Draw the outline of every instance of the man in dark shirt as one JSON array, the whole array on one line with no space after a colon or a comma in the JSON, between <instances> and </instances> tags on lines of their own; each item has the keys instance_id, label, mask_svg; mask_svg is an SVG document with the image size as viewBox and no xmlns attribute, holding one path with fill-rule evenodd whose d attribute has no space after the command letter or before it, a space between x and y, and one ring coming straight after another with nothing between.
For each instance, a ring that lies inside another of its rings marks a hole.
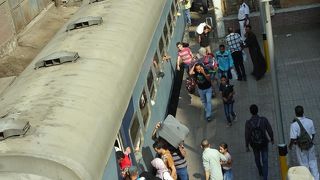
<instances>
[{"instance_id":1,"label":"man in dark shirt","mask_svg":"<svg viewBox=\"0 0 320 180\"><path fill-rule=\"evenodd\" d=\"M212 95L212 88L211 84L210 75L209 73L204 67L201 63L196 63L190 70L189 72L190 76L194 75L197 85L200 98L205 108L206 120L209 121L211 120L212 112L211 113L212 107L211 101Z\"/></svg>"},{"instance_id":2,"label":"man in dark shirt","mask_svg":"<svg viewBox=\"0 0 320 180\"><path fill-rule=\"evenodd\" d=\"M250 112L252 115L251 119L247 120L245 126L245 135L246 149L248 153L249 151L249 143L251 147L252 147L255 159L255 162L259 172L260 177L262 175L264 180L268 180L268 146L269 140L266 134L266 132L267 132L270 138L271 143L274 144L273 133L273 131L269 122L266 118L258 115L258 109L257 105L253 104L250 107ZM260 136L262 144L256 144L256 142L253 142L258 134L259 130L260 131L262 132ZM262 166L261 164L260 157L262 160Z\"/></svg>"}]
</instances>

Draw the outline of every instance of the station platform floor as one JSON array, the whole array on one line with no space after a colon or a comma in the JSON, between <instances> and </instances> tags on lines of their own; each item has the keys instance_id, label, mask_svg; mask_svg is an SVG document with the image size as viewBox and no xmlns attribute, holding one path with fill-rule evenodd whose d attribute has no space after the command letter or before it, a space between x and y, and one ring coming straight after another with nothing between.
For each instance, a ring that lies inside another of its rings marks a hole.
<instances>
[{"instance_id":1,"label":"station platform floor","mask_svg":"<svg viewBox=\"0 0 320 180\"><path fill-rule=\"evenodd\" d=\"M267 72L263 79L256 81L250 74L252 70L252 63L247 49L248 60L244 63L247 75L247 81L231 81L236 92L234 109L237 116L237 121L230 127L226 127L227 123L224 113L222 101L220 95L216 95L212 100L213 108L213 121L207 122L204 117L204 110L199 97L188 93L185 88L185 76L182 83L176 115L177 119L187 126L191 130L185 141L185 146L187 150L187 154L188 168L190 179L204 179L204 172L202 164L202 150L200 146L201 141L204 137L208 139L213 148L217 148L221 142L227 143L233 159L233 167L234 179L239 180L256 180L260 179L254 161L254 157L252 151L246 153L244 135L245 121L250 118L249 106L252 104L257 104L259 108L259 115L267 117L273 129L275 136L275 145L269 144L269 180L276 180L281 179L278 156L278 150L277 146L280 142L279 138L282 131L277 128L271 77L271 73ZM314 120L316 131L319 131L320 123L320 102L320 50L320 24L304 24L300 26L287 26L277 29L273 29L275 52L276 70L278 77L282 115L283 131L287 145L289 141L289 132L290 124L294 117L294 106L301 105L304 107L306 116ZM183 40L190 43L192 51L196 53L199 47L194 38L187 35ZM294 149L288 153L288 166L298 166ZM319 158L320 147L319 146L320 138L316 135L315 141L317 154ZM215 42L211 46L215 52L218 48L219 44ZM198 20L192 24L196 25L202 20ZM218 87L216 87L214 92L218 93ZM260 38L259 33L256 37Z\"/></svg>"}]
</instances>

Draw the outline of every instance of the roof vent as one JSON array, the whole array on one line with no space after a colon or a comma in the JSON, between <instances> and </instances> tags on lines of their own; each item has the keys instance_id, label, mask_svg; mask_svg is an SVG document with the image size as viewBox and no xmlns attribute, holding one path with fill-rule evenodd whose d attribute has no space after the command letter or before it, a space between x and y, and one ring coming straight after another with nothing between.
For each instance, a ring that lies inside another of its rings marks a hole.
<instances>
[{"instance_id":1,"label":"roof vent","mask_svg":"<svg viewBox=\"0 0 320 180\"><path fill-rule=\"evenodd\" d=\"M102 23L102 17L94 17L88 16L90 17L84 17L80 18L75 21L70 23L67 27L66 31L70 31L76 29L78 29L94 25L98 25Z\"/></svg>"},{"instance_id":2,"label":"roof vent","mask_svg":"<svg viewBox=\"0 0 320 180\"><path fill-rule=\"evenodd\" d=\"M89 3L89 4L98 2L103 1L105 0L90 0Z\"/></svg>"},{"instance_id":3,"label":"roof vent","mask_svg":"<svg viewBox=\"0 0 320 180\"><path fill-rule=\"evenodd\" d=\"M35 65L35 69L42 68L40 67L45 67L57 65L67 62L72 62L76 61L79 57L79 55L77 52L73 52L61 51L60 52L56 52L45 57L39 60Z\"/></svg>"},{"instance_id":4,"label":"roof vent","mask_svg":"<svg viewBox=\"0 0 320 180\"><path fill-rule=\"evenodd\" d=\"M22 120L16 120L9 118L11 119L2 119L0 122L0 140L3 140L10 137L14 136L18 136L23 135L27 132L31 125L27 122Z\"/></svg>"}]
</instances>

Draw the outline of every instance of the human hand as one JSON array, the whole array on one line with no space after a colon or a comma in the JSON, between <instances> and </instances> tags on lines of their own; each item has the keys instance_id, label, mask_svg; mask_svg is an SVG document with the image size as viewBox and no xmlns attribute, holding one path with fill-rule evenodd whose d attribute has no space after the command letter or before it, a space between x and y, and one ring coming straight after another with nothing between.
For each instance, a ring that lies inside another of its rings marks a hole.
<instances>
[{"instance_id":1,"label":"human hand","mask_svg":"<svg viewBox=\"0 0 320 180\"><path fill-rule=\"evenodd\" d=\"M125 154L130 154L131 152L131 148L129 147L127 147L125 151L127 153Z\"/></svg>"},{"instance_id":2,"label":"human hand","mask_svg":"<svg viewBox=\"0 0 320 180\"><path fill-rule=\"evenodd\" d=\"M250 152L250 151L249 147L246 147L246 152Z\"/></svg>"},{"instance_id":3,"label":"human hand","mask_svg":"<svg viewBox=\"0 0 320 180\"><path fill-rule=\"evenodd\" d=\"M161 122L158 122L155 127L155 129L159 129L161 126Z\"/></svg>"},{"instance_id":4,"label":"human hand","mask_svg":"<svg viewBox=\"0 0 320 180\"><path fill-rule=\"evenodd\" d=\"M177 70L180 71L180 66L177 66Z\"/></svg>"}]
</instances>

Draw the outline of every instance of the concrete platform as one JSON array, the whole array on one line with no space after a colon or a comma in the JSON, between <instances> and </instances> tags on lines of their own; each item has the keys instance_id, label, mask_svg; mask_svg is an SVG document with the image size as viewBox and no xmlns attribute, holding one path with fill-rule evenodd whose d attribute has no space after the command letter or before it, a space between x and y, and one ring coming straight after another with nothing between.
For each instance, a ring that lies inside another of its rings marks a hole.
<instances>
[{"instance_id":1,"label":"concrete platform","mask_svg":"<svg viewBox=\"0 0 320 180\"><path fill-rule=\"evenodd\" d=\"M259 81L254 80L250 75L253 67L250 58L245 64L247 74L248 78L247 82L233 81L230 83L235 85L235 104L234 108L238 118L238 121L234 123L232 127L227 128L222 103L221 97L218 96L212 100L214 120L208 123L204 118L204 110L200 101L199 97L187 93L184 85L185 81L182 84L176 118L186 125L190 128L190 133L185 142L187 153L188 167L190 179L204 179L204 171L202 165L200 142L204 138L208 138L213 148L218 148L219 143L226 142L230 147L230 152L233 158L233 165L234 179L239 180L253 180L260 179L254 161L253 152L245 152L244 128L246 120L250 118L249 106L254 103L259 106L259 114L268 118L275 134L275 144L279 143L278 136L279 133L276 126L274 104L272 91L271 74L267 73L263 79ZM290 123L294 117L294 108L297 104L304 106L306 116L313 119L316 127L316 131L319 131L320 125L319 119L320 119L320 57L320 24L305 24L300 26L287 26L274 29L275 52L275 59L277 62L277 69L281 101L282 115L282 119L286 141L288 144ZM280 179L280 175L278 159L278 152L276 144L269 147L269 180L275 180ZM288 157L288 163L289 167L298 165L295 156L295 151L290 151ZM318 155L320 151L319 143L320 138L316 135L315 142ZM198 44L194 42L190 42L192 51L196 52L198 48ZM212 46L216 51L218 44L213 43ZM188 41L195 41L189 37ZM218 93L218 87L214 90Z\"/></svg>"}]
</instances>

